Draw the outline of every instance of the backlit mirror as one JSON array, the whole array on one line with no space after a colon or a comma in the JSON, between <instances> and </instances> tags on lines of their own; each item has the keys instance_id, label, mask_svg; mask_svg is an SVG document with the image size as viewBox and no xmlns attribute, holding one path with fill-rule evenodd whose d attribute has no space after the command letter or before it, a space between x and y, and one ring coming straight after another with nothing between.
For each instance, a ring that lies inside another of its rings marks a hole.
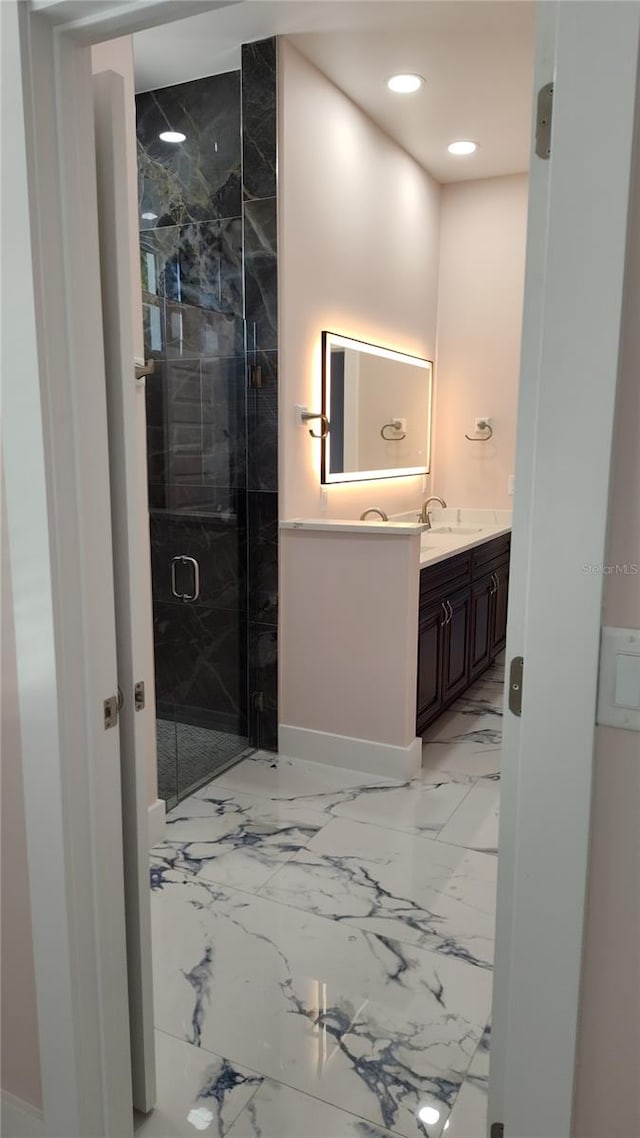
<instances>
[{"instance_id":1,"label":"backlit mirror","mask_svg":"<svg viewBox=\"0 0 640 1138\"><path fill-rule=\"evenodd\" d=\"M322 483L332 483L428 473L430 464L432 365L430 361L325 331L322 335L323 381L323 411L330 420L330 431L322 446Z\"/></svg>"}]
</instances>

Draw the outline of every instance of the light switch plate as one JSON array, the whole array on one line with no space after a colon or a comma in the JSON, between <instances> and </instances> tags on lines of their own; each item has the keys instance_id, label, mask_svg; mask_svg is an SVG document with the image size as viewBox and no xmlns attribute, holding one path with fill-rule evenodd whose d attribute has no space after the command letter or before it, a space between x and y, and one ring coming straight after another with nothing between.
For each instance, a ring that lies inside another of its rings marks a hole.
<instances>
[{"instance_id":1,"label":"light switch plate","mask_svg":"<svg viewBox=\"0 0 640 1138\"><path fill-rule=\"evenodd\" d=\"M640 731L640 630L623 628L603 627L602 634L600 658L597 723L631 730Z\"/></svg>"}]
</instances>

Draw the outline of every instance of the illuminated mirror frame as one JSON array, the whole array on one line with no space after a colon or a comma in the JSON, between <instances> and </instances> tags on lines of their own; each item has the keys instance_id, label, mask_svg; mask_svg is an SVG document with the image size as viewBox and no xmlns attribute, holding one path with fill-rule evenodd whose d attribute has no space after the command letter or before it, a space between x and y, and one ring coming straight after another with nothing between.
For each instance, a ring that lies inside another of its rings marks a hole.
<instances>
[{"instance_id":1,"label":"illuminated mirror frame","mask_svg":"<svg viewBox=\"0 0 640 1138\"><path fill-rule=\"evenodd\" d=\"M426 465L394 469L340 472L330 473L330 465L331 432L321 442L321 483L325 485L349 482L403 477L430 473L432 410L433 369L432 361L340 335L329 331L322 331L322 413L330 418L331 392L331 347L356 348L358 351L404 363L423 369L427 372L428 394L428 406L426 428Z\"/></svg>"}]
</instances>

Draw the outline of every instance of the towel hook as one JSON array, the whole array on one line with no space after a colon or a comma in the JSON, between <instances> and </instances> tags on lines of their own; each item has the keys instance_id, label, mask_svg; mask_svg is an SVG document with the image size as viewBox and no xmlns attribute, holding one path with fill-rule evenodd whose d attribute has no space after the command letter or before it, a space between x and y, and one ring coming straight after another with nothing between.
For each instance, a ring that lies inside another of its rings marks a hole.
<instances>
[{"instance_id":1,"label":"towel hook","mask_svg":"<svg viewBox=\"0 0 640 1138\"><path fill-rule=\"evenodd\" d=\"M319 434L310 429L309 432L312 438L319 439L324 439L328 437L330 430L330 422L327 416L322 413L311 413L303 410L300 414L301 421L305 423L311 420L320 419L322 423L322 430Z\"/></svg>"}]
</instances>

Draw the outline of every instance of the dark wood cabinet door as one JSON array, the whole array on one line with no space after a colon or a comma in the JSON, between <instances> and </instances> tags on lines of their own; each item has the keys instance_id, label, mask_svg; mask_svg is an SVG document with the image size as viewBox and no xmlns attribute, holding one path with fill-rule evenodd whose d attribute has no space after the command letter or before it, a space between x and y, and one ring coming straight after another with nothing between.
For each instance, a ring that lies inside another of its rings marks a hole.
<instances>
[{"instance_id":1,"label":"dark wood cabinet door","mask_svg":"<svg viewBox=\"0 0 640 1138\"><path fill-rule=\"evenodd\" d=\"M509 576L509 563L507 561L495 571L495 578L497 587L494 596L494 613L492 631L491 656L495 656L504 646L506 642L507 612Z\"/></svg>"},{"instance_id":2,"label":"dark wood cabinet door","mask_svg":"<svg viewBox=\"0 0 640 1138\"><path fill-rule=\"evenodd\" d=\"M439 712L442 705L442 653L445 612L444 607L440 602L420 612L418 648L417 715L417 733L420 734L428 724Z\"/></svg>"},{"instance_id":3,"label":"dark wood cabinet door","mask_svg":"<svg viewBox=\"0 0 640 1138\"><path fill-rule=\"evenodd\" d=\"M490 661L494 628L493 609L493 597L495 589L495 577L491 574L482 578L472 586L471 597L470 628L470 653L469 657L470 679L472 680L484 670Z\"/></svg>"},{"instance_id":4,"label":"dark wood cabinet door","mask_svg":"<svg viewBox=\"0 0 640 1138\"><path fill-rule=\"evenodd\" d=\"M471 589L467 588L448 596L446 603L450 609L449 619L444 628L443 657L443 701L447 702L469 685L469 641L471 606Z\"/></svg>"}]
</instances>

